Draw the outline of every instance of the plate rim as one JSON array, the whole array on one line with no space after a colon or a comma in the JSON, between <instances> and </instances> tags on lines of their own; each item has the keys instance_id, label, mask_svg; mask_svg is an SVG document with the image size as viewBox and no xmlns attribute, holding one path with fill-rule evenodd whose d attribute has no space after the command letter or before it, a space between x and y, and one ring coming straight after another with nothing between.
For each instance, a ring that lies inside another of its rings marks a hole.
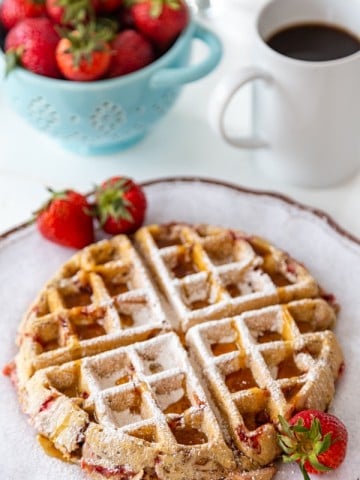
<instances>
[{"instance_id":1,"label":"plate rim","mask_svg":"<svg viewBox=\"0 0 360 480\"><path fill-rule=\"evenodd\" d=\"M310 206L295 199L288 195L276 191L260 189L255 189L247 187L234 183L218 179L210 178L199 176L165 176L139 182L142 187L146 187L163 183L174 183L178 182L189 183L198 183L221 186L233 191L260 196L267 196L277 199L288 205L294 206L303 211L308 212L318 217L323 221L337 233L341 236L346 238L359 246L360 244L360 238L350 232L333 219L331 215L319 208ZM30 219L0 233L0 242L31 225L35 220ZM90 195L92 191L87 194Z\"/></svg>"},{"instance_id":2,"label":"plate rim","mask_svg":"<svg viewBox=\"0 0 360 480\"><path fill-rule=\"evenodd\" d=\"M338 239L345 238L353 242L354 246L360 247L360 240L348 232L341 227L327 214L319 209L308 206L297 201L281 193L257 189L248 188L232 183L216 179L211 179L193 176L172 176L170 177L157 178L138 183L145 187L149 187L164 184L170 185L177 182L190 185L194 183L202 184L206 189L206 185L224 187L225 191L242 193L256 196L259 198L264 197L273 198L279 200L279 207L286 208L286 206L293 206L301 212L308 213L314 215L313 220L319 219L324 226L328 226L330 230L329 232L339 236ZM33 224L33 220L28 220L0 234L0 247L7 246L7 239L11 243L13 235L16 239L16 234L23 232L24 235L32 234L35 230L28 228ZM337 394L339 395L340 388L337 386Z\"/></svg>"}]
</instances>

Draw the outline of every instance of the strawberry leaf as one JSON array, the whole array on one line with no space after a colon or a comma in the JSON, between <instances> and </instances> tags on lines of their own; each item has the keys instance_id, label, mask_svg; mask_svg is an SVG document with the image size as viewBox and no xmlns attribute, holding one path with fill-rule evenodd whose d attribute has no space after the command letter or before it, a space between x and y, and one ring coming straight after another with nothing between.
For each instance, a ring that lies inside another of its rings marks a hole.
<instances>
[{"instance_id":1,"label":"strawberry leaf","mask_svg":"<svg viewBox=\"0 0 360 480\"><path fill-rule=\"evenodd\" d=\"M317 453L317 455L321 455L320 454L325 452L330 448L332 441L332 437L331 433L327 433L323 438L323 439L320 445L319 446Z\"/></svg>"},{"instance_id":2,"label":"strawberry leaf","mask_svg":"<svg viewBox=\"0 0 360 480\"><path fill-rule=\"evenodd\" d=\"M5 56L5 78L16 66L21 65L21 58L25 49L24 45L19 47L12 49L7 50Z\"/></svg>"},{"instance_id":3,"label":"strawberry leaf","mask_svg":"<svg viewBox=\"0 0 360 480\"><path fill-rule=\"evenodd\" d=\"M58 0L56 4L64 9L63 19L62 19L64 23L74 25L81 23L89 19L95 19L95 14L91 0Z\"/></svg>"},{"instance_id":4,"label":"strawberry leaf","mask_svg":"<svg viewBox=\"0 0 360 480\"><path fill-rule=\"evenodd\" d=\"M291 437L292 435L292 431L289 424L282 415L279 415L279 422L281 426L281 430L287 435Z\"/></svg>"},{"instance_id":5,"label":"strawberry leaf","mask_svg":"<svg viewBox=\"0 0 360 480\"><path fill-rule=\"evenodd\" d=\"M166 0L167 5L172 9L175 10L179 10L181 6L180 1L178 0Z\"/></svg>"},{"instance_id":6,"label":"strawberry leaf","mask_svg":"<svg viewBox=\"0 0 360 480\"><path fill-rule=\"evenodd\" d=\"M124 0L124 4L127 8L131 8L134 5L141 3L147 3L150 5L149 14L151 18L158 18L161 14L163 10L164 5L167 5L170 9L174 10L178 10L181 8L182 4L181 0Z\"/></svg>"},{"instance_id":7,"label":"strawberry leaf","mask_svg":"<svg viewBox=\"0 0 360 480\"><path fill-rule=\"evenodd\" d=\"M130 189L128 180L124 179L118 179L118 180L106 186L98 187L96 190L96 214L99 220L101 226L103 226L110 217L116 221L123 219L133 223L134 219L131 211L132 203L126 198L125 194Z\"/></svg>"},{"instance_id":8,"label":"strawberry leaf","mask_svg":"<svg viewBox=\"0 0 360 480\"><path fill-rule=\"evenodd\" d=\"M151 18L157 18L161 15L163 7L163 1L161 0L152 0L151 3L150 10L150 14Z\"/></svg>"},{"instance_id":9,"label":"strawberry leaf","mask_svg":"<svg viewBox=\"0 0 360 480\"><path fill-rule=\"evenodd\" d=\"M104 21L99 23L91 22L88 24L78 24L75 30L68 31L70 30L61 29L62 37L67 38L70 42L70 47L63 52L73 56L73 64L75 68L79 68L80 64L83 60L90 64L92 63L93 58L92 53L94 52L105 51L109 49L107 42L112 39L115 34L115 22L108 22Z\"/></svg>"},{"instance_id":10,"label":"strawberry leaf","mask_svg":"<svg viewBox=\"0 0 360 480\"><path fill-rule=\"evenodd\" d=\"M324 472L332 470L332 469L324 465L319 462L317 457L315 454L311 454L308 459L309 463L317 470L320 472Z\"/></svg>"}]
</instances>

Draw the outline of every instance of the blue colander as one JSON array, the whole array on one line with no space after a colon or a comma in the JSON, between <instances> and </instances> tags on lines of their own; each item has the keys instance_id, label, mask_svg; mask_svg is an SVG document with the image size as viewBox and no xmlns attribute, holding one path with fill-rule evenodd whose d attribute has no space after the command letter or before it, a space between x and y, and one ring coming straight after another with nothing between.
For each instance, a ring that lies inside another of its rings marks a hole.
<instances>
[{"instance_id":1,"label":"blue colander","mask_svg":"<svg viewBox=\"0 0 360 480\"><path fill-rule=\"evenodd\" d=\"M174 44L164 55L148 66L136 72L121 77L91 82L77 82L53 79L31 73L22 68L16 68L4 79L3 84L7 99L16 111L34 127L55 139L66 148L82 154L105 154L131 147L147 135L157 121L166 114L178 96L182 85L199 79L205 76L215 68L221 57L222 50L220 40L210 31L192 20ZM194 39L199 39L208 46L207 56L197 64L189 64L192 43Z\"/></svg>"}]
</instances>

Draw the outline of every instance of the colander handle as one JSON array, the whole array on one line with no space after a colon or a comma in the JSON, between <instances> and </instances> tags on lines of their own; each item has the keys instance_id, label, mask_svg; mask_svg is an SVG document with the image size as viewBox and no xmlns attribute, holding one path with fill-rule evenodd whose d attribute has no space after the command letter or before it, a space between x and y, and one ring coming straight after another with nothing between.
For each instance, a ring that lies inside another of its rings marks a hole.
<instances>
[{"instance_id":1,"label":"colander handle","mask_svg":"<svg viewBox=\"0 0 360 480\"><path fill-rule=\"evenodd\" d=\"M222 55L222 46L218 37L209 30L198 24L197 24L192 37L203 41L209 48L208 56L198 64L181 67L167 68L160 70L154 74L150 81L151 88L155 88L170 87L195 81L205 76L213 70L218 64Z\"/></svg>"}]
</instances>

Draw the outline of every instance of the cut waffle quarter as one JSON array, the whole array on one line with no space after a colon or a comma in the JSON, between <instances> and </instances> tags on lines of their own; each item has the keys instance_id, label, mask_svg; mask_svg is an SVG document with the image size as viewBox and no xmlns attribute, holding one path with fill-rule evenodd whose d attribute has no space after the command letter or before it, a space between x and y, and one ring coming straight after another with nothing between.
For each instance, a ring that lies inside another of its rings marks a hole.
<instances>
[{"instance_id":1,"label":"cut waffle quarter","mask_svg":"<svg viewBox=\"0 0 360 480\"><path fill-rule=\"evenodd\" d=\"M23 317L18 334L19 350L13 366L20 403L37 432L40 443L48 453L78 464L89 477L100 480L271 480L276 470L274 462L279 454L277 439L279 414L288 419L295 413L306 408L328 409L335 392L335 383L344 363L341 349L332 330L336 320L336 308L321 297L321 288L304 266L266 241L238 231L207 225L168 224L144 226L132 238L122 235L93 244L74 255L45 286Z\"/></svg>"},{"instance_id":2,"label":"cut waffle quarter","mask_svg":"<svg viewBox=\"0 0 360 480\"><path fill-rule=\"evenodd\" d=\"M288 419L296 412L306 409L327 410L334 394L334 385L343 364L342 354L333 332L328 330L320 331L316 330L332 327L334 318L333 310L322 299L296 301L283 306L272 306L246 313L234 318L201 324L190 329L187 335L187 343L196 364L202 367L199 373L206 381L210 394L226 419L234 441L241 451L260 465L267 465L280 453L276 441L279 414ZM301 333L299 327L308 331L310 333ZM307 319L308 326L304 328Z\"/></svg>"}]
</instances>

